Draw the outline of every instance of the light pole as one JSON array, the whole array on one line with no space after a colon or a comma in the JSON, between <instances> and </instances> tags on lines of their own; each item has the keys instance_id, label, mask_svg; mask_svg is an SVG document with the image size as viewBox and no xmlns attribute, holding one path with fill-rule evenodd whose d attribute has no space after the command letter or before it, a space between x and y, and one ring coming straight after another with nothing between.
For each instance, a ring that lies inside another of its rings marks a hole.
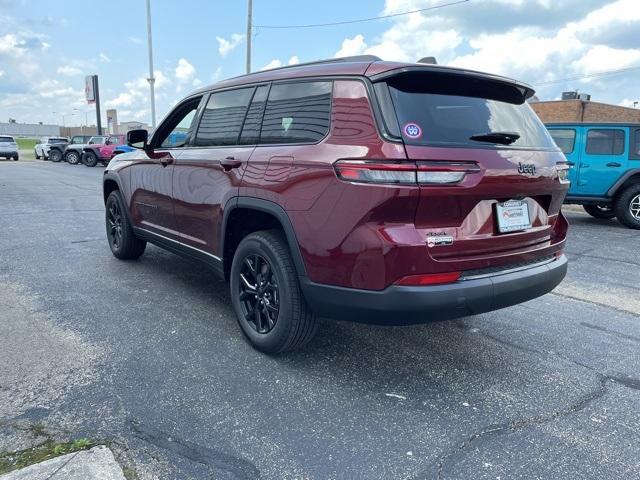
<instances>
[{"instance_id":1,"label":"light pole","mask_svg":"<svg viewBox=\"0 0 640 480\"><path fill-rule=\"evenodd\" d=\"M246 55L246 73L251 73L251 60L252 38L252 0L248 0L247 25L246 40L247 44Z\"/></svg>"},{"instance_id":2,"label":"light pole","mask_svg":"<svg viewBox=\"0 0 640 480\"><path fill-rule=\"evenodd\" d=\"M84 111L84 112L77 108L75 108L72 110L82 113L84 113L85 117L85 121L83 125L81 125L81 135L84 135L84 126L87 126L88 128L88 116L87 118L88 111Z\"/></svg>"},{"instance_id":3,"label":"light pole","mask_svg":"<svg viewBox=\"0 0 640 480\"><path fill-rule=\"evenodd\" d=\"M146 0L147 14L148 47L149 67L149 77L147 80L150 86L151 114L152 127L155 129L156 124L155 101L155 97L154 86L155 80L153 68L152 38L151 27L151 19L150 0Z\"/></svg>"}]
</instances>

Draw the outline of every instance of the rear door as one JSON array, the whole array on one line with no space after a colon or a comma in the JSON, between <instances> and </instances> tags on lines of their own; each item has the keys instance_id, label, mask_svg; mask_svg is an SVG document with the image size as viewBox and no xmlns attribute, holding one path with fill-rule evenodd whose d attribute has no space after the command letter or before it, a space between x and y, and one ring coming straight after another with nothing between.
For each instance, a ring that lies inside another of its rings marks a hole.
<instances>
[{"instance_id":1,"label":"rear door","mask_svg":"<svg viewBox=\"0 0 640 480\"><path fill-rule=\"evenodd\" d=\"M254 145L240 145L239 140L243 123L254 94L266 96L266 87L245 87L211 93L200 115L200 121L191 148L185 149L176 161L173 182L173 193L177 228L184 243L213 255L221 257L219 239L224 206L229 199L237 195L239 183L243 175Z\"/></svg>"},{"instance_id":2,"label":"rear door","mask_svg":"<svg viewBox=\"0 0 640 480\"><path fill-rule=\"evenodd\" d=\"M579 195L592 196L604 196L609 189L624 173L628 167L628 158L629 154L628 143L628 128L615 126L595 126L585 128L584 147L579 164L576 187L571 190Z\"/></svg>"},{"instance_id":3,"label":"rear door","mask_svg":"<svg viewBox=\"0 0 640 480\"><path fill-rule=\"evenodd\" d=\"M428 71L401 73L386 80L408 158L417 162L420 199L415 219L416 227L422 231L430 255L436 260L491 259L498 253L502 254L531 252L549 245L567 186L558 180L556 164L565 160L544 126L525 101L526 90L519 86L491 79L443 72Z\"/></svg>"}]
</instances>

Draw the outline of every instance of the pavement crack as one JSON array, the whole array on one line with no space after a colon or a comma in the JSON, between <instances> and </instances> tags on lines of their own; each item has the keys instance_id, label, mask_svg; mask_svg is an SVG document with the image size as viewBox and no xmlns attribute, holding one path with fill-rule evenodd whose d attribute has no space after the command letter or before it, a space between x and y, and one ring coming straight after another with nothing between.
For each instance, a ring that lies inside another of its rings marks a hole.
<instances>
[{"instance_id":1,"label":"pavement crack","mask_svg":"<svg viewBox=\"0 0 640 480\"><path fill-rule=\"evenodd\" d=\"M640 337L635 336L626 334L612 330L608 329L608 328L595 325L591 324L587 322L580 322L580 325L592 329L596 330L624 339L629 340L640 343Z\"/></svg>"},{"instance_id":2,"label":"pavement crack","mask_svg":"<svg viewBox=\"0 0 640 480\"><path fill-rule=\"evenodd\" d=\"M147 426L135 420L129 420L128 422L136 437L144 441L188 459L214 469L221 470L231 473L235 478L251 480L261 478L260 471L254 464L243 458L228 454L218 449L202 446L186 440L175 437L153 427Z\"/></svg>"}]
</instances>

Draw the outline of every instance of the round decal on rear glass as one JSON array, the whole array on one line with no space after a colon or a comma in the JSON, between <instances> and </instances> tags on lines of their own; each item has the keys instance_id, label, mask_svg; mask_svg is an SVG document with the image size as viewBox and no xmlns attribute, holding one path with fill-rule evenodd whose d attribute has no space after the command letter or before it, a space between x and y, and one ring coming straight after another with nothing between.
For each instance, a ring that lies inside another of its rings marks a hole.
<instances>
[{"instance_id":1,"label":"round decal on rear glass","mask_svg":"<svg viewBox=\"0 0 640 480\"><path fill-rule=\"evenodd\" d=\"M420 126L418 124L414 123L408 123L404 126L403 130L406 137L413 139L417 139L421 137L422 135L422 130Z\"/></svg>"}]
</instances>

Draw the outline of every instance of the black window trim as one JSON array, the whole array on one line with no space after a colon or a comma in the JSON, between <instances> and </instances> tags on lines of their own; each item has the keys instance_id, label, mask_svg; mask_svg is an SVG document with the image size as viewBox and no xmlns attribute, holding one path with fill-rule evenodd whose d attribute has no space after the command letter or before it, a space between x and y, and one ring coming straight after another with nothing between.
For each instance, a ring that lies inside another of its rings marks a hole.
<instances>
[{"instance_id":1,"label":"black window trim","mask_svg":"<svg viewBox=\"0 0 640 480\"><path fill-rule=\"evenodd\" d=\"M588 127L585 132L585 136L584 151L586 155L607 156L619 156L624 155L626 148L626 142L627 136L624 127L615 127L611 128L599 127ZM622 132L623 136L623 150L619 153L591 153L588 151L589 141L589 131L598 131L613 132L617 131Z\"/></svg>"},{"instance_id":2,"label":"black window trim","mask_svg":"<svg viewBox=\"0 0 640 480\"><path fill-rule=\"evenodd\" d=\"M272 82L264 83L260 85L256 85L251 99L244 117L238 137L237 142L237 147L247 147L256 146L260 145L259 140L263 121L270 92L271 92ZM260 130L258 134L258 143L250 143L244 144L240 143L245 126L246 120L250 109L258 89L263 86L267 86L267 92L263 107L259 117L260 121Z\"/></svg>"},{"instance_id":3,"label":"black window trim","mask_svg":"<svg viewBox=\"0 0 640 480\"><path fill-rule=\"evenodd\" d=\"M573 133L573 137L572 141L571 150L567 152L562 152L566 155L574 154L577 135L578 134L576 128L568 127L546 127L552 137L551 133L553 130L572 131ZM555 139L554 142L555 144Z\"/></svg>"}]
</instances>

